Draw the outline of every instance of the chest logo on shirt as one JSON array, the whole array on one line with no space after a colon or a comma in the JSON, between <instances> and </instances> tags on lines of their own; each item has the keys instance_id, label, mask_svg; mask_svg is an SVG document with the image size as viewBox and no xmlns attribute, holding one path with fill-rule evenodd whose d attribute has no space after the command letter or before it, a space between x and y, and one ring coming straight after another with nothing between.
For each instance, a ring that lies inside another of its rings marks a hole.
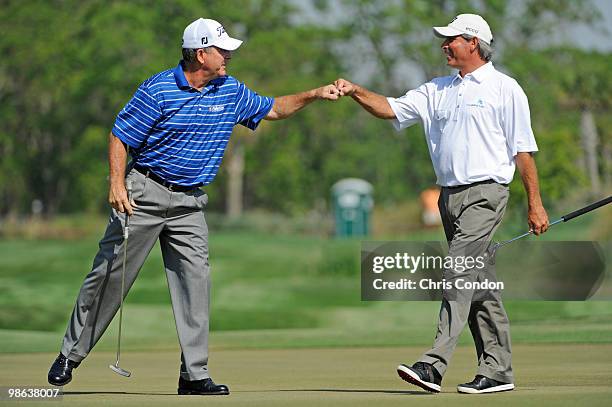
<instances>
[{"instance_id":1,"label":"chest logo on shirt","mask_svg":"<svg viewBox=\"0 0 612 407\"><path fill-rule=\"evenodd\" d=\"M219 112L224 111L224 106L222 105L213 105L209 107L209 112Z\"/></svg>"},{"instance_id":2,"label":"chest logo on shirt","mask_svg":"<svg viewBox=\"0 0 612 407\"><path fill-rule=\"evenodd\" d=\"M485 103L483 99L480 98L474 102L469 103L465 104L468 106L484 108L485 107Z\"/></svg>"}]
</instances>

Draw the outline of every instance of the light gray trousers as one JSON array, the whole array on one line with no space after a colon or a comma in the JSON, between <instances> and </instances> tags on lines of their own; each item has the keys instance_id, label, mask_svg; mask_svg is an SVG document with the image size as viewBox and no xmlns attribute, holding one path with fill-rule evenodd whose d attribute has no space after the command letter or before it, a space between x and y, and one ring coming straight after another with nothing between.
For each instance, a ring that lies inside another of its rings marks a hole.
<instances>
[{"instance_id":1,"label":"light gray trousers","mask_svg":"<svg viewBox=\"0 0 612 407\"><path fill-rule=\"evenodd\" d=\"M126 178L133 183L133 198L138 206L131 217L128 244L125 281L127 293L149 253L159 238L160 242L179 340L182 352L180 375L186 380L197 380L208 378L208 339L209 327L210 275L208 257L208 230L202 211L207 202L207 195L199 189L187 192L172 192L136 171L132 169ZM77 363L85 358L100 338L119 309L124 245L123 230L126 215L113 210L104 236L100 242L91 272L86 276L80 291L62 343L61 353Z\"/></svg>"},{"instance_id":2,"label":"light gray trousers","mask_svg":"<svg viewBox=\"0 0 612 407\"><path fill-rule=\"evenodd\" d=\"M478 360L478 374L503 382L510 383L514 381L511 363L511 350L509 321L498 291L487 291L487 298L482 301L473 296L473 292L462 290L460 294L445 292L439 315L437 334L432 348L423 354L419 360L433 365L440 374L444 375L461 333L467 321L475 343ZM484 253L500 223L506 207L509 195L508 187L492 182L442 189L438 203L447 239L449 243L449 256L480 256ZM462 272L451 270L444 270L444 277L448 282L461 278L467 281L482 281L483 276L494 276L494 271L490 265L484 272L473 269Z\"/></svg>"}]
</instances>

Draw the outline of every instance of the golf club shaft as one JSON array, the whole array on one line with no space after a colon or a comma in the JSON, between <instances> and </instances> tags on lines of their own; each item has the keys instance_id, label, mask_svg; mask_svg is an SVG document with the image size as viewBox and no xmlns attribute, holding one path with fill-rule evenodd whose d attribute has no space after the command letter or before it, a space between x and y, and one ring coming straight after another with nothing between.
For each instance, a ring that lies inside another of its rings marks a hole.
<instances>
[{"instance_id":1,"label":"golf club shaft","mask_svg":"<svg viewBox=\"0 0 612 407\"><path fill-rule=\"evenodd\" d=\"M126 208L125 210L125 216L124 239L124 248L123 263L122 268L120 301L119 320L118 340L117 351L116 366L118 367L119 362L120 358L121 336L122 326L122 316L125 282L125 275L127 255L129 235L129 226L130 216ZM132 184L131 180L127 180L127 189L128 201L132 202L131 201L132 193Z\"/></svg>"},{"instance_id":2,"label":"golf club shaft","mask_svg":"<svg viewBox=\"0 0 612 407\"><path fill-rule=\"evenodd\" d=\"M509 240L499 243L497 247L501 247L523 238L532 234L533 234L533 230L529 230L529 231L524 233ZM564 221L562 218L561 218L549 224L549 228L555 225Z\"/></svg>"},{"instance_id":3,"label":"golf club shaft","mask_svg":"<svg viewBox=\"0 0 612 407\"><path fill-rule=\"evenodd\" d=\"M562 217L563 222L566 222L577 217L589 212L598 208L606 205L612 202L612 195L608 196L608 197L596 202L577 210L563 216Z\"/></svg>"},{"instance_id":4,"label":"golf club shaft","mask_svg":"<svg viewBox=\"0 0 612 407\"><path fill-rule=\"evenodd\" d=\"M608 197L584 207L563 216L559 219L549 224L549 228L550 227L562 222L566 222L596 209L606 205L612 202L612 196L608 196ZM502 242L497 245L497 248L501 247L532 234L533 234L533 230L529 230L529 231L521 235L515 237L509 240Z\"/></svg>"}]
</instances>

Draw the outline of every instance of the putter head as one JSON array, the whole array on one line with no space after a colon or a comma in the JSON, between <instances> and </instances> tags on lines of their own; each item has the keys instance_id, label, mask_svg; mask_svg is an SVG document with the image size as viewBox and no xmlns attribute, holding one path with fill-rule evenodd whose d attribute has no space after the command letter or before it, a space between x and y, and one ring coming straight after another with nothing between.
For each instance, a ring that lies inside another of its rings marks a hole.
<instances>
[{"instance_id":1,"label":"putter head","mask_svg":"<svg viewBox=\"0 0 612 407\"><path fill-rule=\"evenodd\" d=\"M120 375L125 377L129 377L131 376L131 372L125 370L118 366L117 364L113 365L112 364L108 367L116 373Z\"/></svg>"}]
</instances>

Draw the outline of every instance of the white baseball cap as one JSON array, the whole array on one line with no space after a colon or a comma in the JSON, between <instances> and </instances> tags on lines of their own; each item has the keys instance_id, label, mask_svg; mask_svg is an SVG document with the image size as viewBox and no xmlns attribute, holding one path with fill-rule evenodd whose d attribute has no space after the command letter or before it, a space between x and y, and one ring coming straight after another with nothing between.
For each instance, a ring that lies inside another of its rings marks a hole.
<instances>
[{"instance_id":1,"label":"white baseball cap","mask_svg":"<svg viewBox=\"0 0 612 407\"><path fill-rule=\"evenodd\" d=\"M439 37L443 38L466 34L474 36L490 44L493 38L489 25L480 15L472 14L460 14L450 23L444 27L433 27L434 34Z\"/></svg>"},{"instance_id":2,"label":"white baseball cap","mask_svg":"<svg viewBox=\"0 0 612 407\"><path fill-rule=\"evenodd\" d=\"M233 51L237 49L242 43L242 41L230 37L220 23L211 19L200 18L187 26L184 31L182 42L182 48L187 48L194 49L203 48L211 46L215 46L224 50Z\"/></svg>"}]
</instances>

